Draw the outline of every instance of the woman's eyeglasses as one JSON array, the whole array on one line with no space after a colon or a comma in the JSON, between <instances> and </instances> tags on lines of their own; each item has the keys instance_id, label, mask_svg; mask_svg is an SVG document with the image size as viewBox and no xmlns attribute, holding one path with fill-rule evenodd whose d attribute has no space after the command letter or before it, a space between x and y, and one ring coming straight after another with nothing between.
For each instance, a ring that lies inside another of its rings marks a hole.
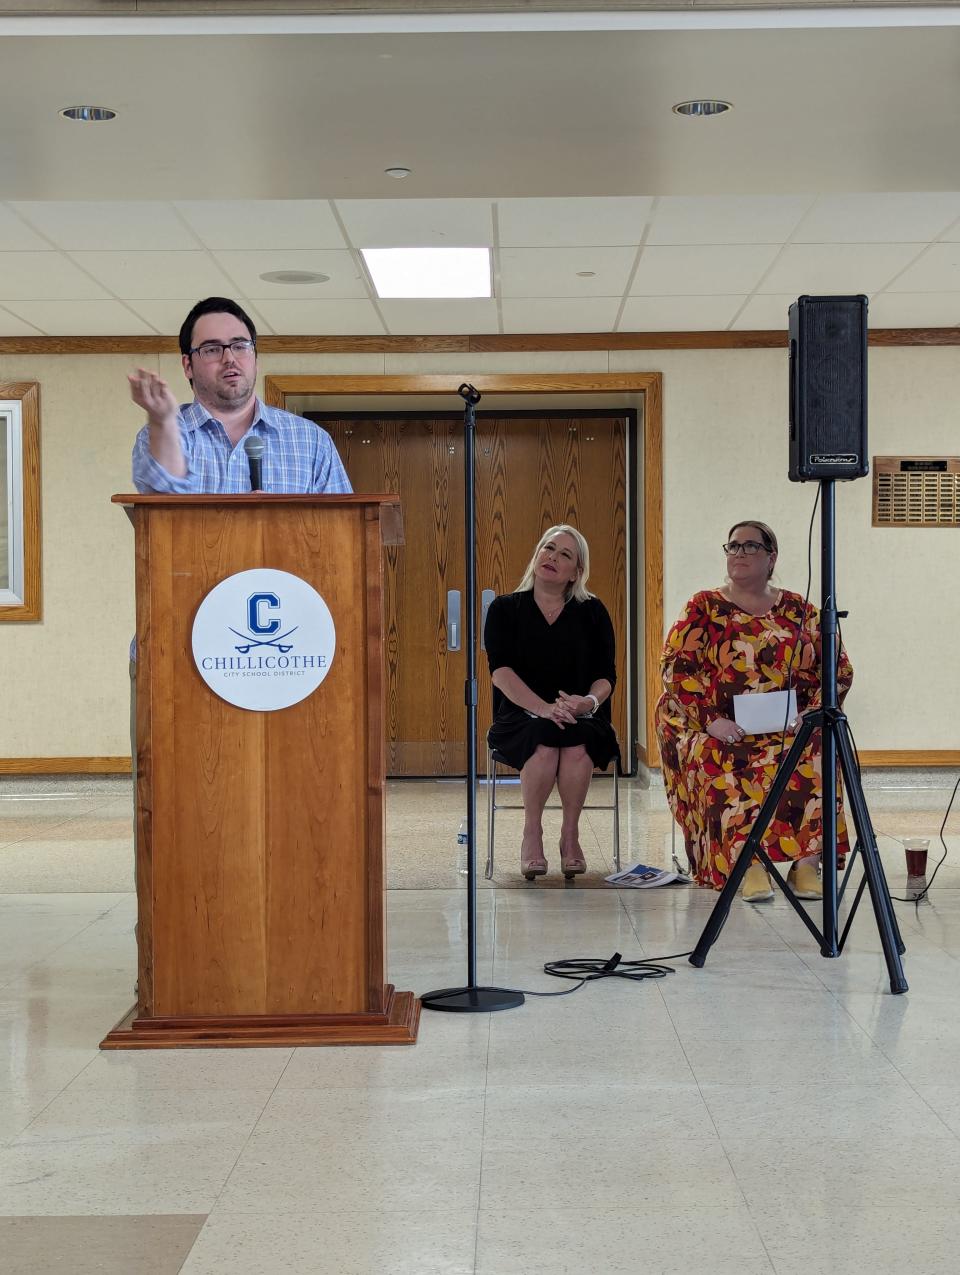
<instances>
[{"instance_id":1,"label":"woman's eyeglasses","mask_svg":"<svg viewBox=\"0 0 960 1275\"><path fill-rule=\"evenodd\" d=\"M731 556L736 556L742 553L748 556L752 556L761 551L770 552L765 545L757 541L749 540L745 542L730 542L721 546L726 555Z\"/></svg>"}]
</instances>

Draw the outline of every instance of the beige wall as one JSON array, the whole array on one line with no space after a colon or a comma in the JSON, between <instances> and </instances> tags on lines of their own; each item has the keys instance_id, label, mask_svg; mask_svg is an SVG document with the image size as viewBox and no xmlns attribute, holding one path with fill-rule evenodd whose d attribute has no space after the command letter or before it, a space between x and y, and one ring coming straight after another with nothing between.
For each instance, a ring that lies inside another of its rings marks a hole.
<instances>
[{"instance_id":1,"label":"beige wall","mask_svg":"<svg viewBox=\"0 0 960 1275\"><path fill-rule=\"evenodd\" d=\"M664 377L665 620L668 626L690 593L723 580L723 559L719 549L731 524L744 516L761 518L777 531L781 550L776 574L781 585L805 591L807 530L817 486L787 481L786 351L612 352L610 370L662 370ZM851 612L842 629L855 669L855 685L845 705L860 749L956 749L960 744L960 678L955 635L960 624L960 530L872 529L871 479L836 485L838 606ZM955 402L960 376L960 350L949 348L871 349L869 368L869 454L960 454L960 436L955 425ZM819 603L819 513L815 527L812 599Z\"/></svg>"},{"instance_id":2,"label":"beige wall","mask_svg":"<svg viewBox=\"0 0 960 1275\"><path fill-rule=\"evenodd\" d=\"M109 503L110 494L130 489L129 452L140 419L126 396L125 373L134 361L124 356L7 356L0 356L0 379L40 381L43 484L43 622L0 626L0 757L123 755L128 749L126 649L133 625L132 532L123 512ZM731 522L746 514L772 523L781 539L780 582L802 592L806 578L806 531L816 487L786 481L786 354L781 351L639 352L573 354L264 356L261 373L453 371L465 377L495 371L663 371L664 379L665 493L665 613L668 624L691 591L721 581L723 562L719 547ZM960 604L956 581L960 531L895 531L870 528L870 480L838 486L838 598L851 613L844 630L858 676L848 706L861 749L946 749L959 747L960 679L955 653ZM960 452L954 420L960 349L874 349L870 365L871 454ZM178 381L181 375L174 356L151 359ZM819 581L815 572L812 597L819 601Z\"/></svg>"},{"instance_id":3,"label":"beige wall","mask_svg":"<svg viewBox=\"0 0 960 1275\"><path fill-rule=\"evenodd\" d=\"M124 377L128 360L115 357L1 357L0 380L40 382L42 566L42 622L0 624L0 677L3 711L0 721L0 757L20 756L113 755L129 753L129 727L124 725L126 649L132 629L132 532L124 513L108 503L111 493L129 488L129 449L132 421L124 401Z\"/></svg>"}]
</instances>

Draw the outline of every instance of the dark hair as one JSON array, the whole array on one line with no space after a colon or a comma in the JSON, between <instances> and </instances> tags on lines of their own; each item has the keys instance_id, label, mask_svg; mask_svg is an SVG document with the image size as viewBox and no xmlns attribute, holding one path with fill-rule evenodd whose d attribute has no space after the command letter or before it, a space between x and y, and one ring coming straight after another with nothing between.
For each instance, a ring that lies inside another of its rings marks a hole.
<instances>
[{"instance_id":1,"label":"dark hair","mask_svg":"<svg viewBox=\"0 0 960 1275\"><path fill-rule=\"evenodd\" d=\"M181 327L179 334L179 345L182 356L189 356L192 343L192 335L195 324L200 317L213 313L224 313L229 314L244 323L250 333L250 339L256 342L257 336L255 325L243 309L233 300L221 297L208 297L196 303L189 312Z\"/></svg>"},{"instance_id":2,"label":"dark hair","mask_svg":"<svg viewBox=\"0 0 960 1275\"><path fill-rule=\"evenodd\" d=\"M756 520L749 519L736 522L728 531L728 541L736 530L742 527L753 527L760 533L764 548L769 552L778 552L778 545L776 536L772 529L764 523Z\"/></svg>"}]
</instances>

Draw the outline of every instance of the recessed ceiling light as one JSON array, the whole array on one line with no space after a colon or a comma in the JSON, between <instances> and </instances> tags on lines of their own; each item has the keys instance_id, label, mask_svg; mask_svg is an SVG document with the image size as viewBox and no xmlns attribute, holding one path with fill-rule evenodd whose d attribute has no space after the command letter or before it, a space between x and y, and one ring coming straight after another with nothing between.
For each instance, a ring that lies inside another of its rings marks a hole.
<instances>
[{"instance_id":1,"label":"recessed ceiling light","mask_svg":"<svg viewBox=\"0 0 960 1275\"><path fill-rule=\"evenodd\" d=\"M260 279L270 283L286 285L297 285L320 284L328 282L331 277L322 273L302 270L277 270L263 273L259 275Z\"/></svg>"},{"instance_id":2,"label":"recessed ceiling light","mask_svg":"<svg viewBox=\"0 0 960 1275\"><path fill-rule=\"evenodd\" d=\"M412 170L405 167L390 167L384 170L385 174L397 180L401 180L411 175Z\"/></svg>"},{"instance_id":3,"label":"recessed ceiling light","mask_svg":"<svg viewBox=\"0 0 960 1275\"><path fill-rule=\"evenodd\" d=\"M412 248L360 249L379 298L482 298L492 296L490 248L444 248Z\"/></svg>"},{"instance_id":4,"label":"recessed ceiling light","mask_svg":"<svg viewBox=\"0 0 960 1275\"><path fill-rule=\"evenodd\" d=\"M63 118L80 122L106 122L114 119L117 113L113 110L108 108L86 105L80 105L62 109L59 113Z\"/></svg>"},{"instance_id":5,"label":"recessed ceiling light","mask_svg":"<svg viewBox=\"0 0 960 1275\"><path fill-rule=\"evenodd\" d=\"M732 103L722 100L703 99L686 101L676 104L672 107L673 112L684 116L707 117L722 114L732 109Z\"/></svg>"},{"instance_id":6,"label":"recessed ceiling light","mask_svg":"<svg viewBox=\"0 0 960 1275\"><path fill-rule=\"evenodd\" d=\"M591 270L584 270L582 271L577 271L576 273L577 277L586 278L591 278L596 277L596 272Z\"/></svg>"}]
</instances>

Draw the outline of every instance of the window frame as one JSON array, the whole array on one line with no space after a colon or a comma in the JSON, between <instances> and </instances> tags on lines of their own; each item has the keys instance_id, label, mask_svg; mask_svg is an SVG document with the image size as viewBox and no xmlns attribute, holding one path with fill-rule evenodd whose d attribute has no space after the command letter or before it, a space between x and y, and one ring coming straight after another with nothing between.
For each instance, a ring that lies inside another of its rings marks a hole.
<instances>
[{"instance_id":1,"label":"window frame","mask_svg":"<svg viewBox=\"0 0 960 1275\"><path fill-rule=\"evenodd\" d=\"M38 621L42 618L41 597L41 521L39 387L36 382L0 382L0 407L11 419L8 452L8 491L0 494L0 499L7 504L10 520L9 534L12 547L10 588L0 590L0 622Z\"/></svg>"}]
</instances>

